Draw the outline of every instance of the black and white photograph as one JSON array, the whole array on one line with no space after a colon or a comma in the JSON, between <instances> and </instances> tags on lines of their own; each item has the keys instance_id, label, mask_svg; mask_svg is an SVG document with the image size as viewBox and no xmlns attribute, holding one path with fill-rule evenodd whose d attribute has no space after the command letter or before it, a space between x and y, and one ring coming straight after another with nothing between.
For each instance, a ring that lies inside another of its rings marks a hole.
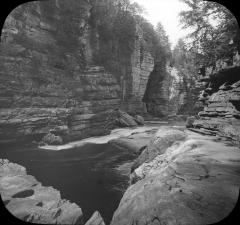
<instances>
[{"instance_id":1,"label":"black and white photograph","mask_svg":"<svg viewBox=\"0 0 240 225\"><path fill-rule=\"evenodd\" d=\"M240 29L237 15L223 3L208 0L38 0L20 2L8 11L2 22L0 42L0 200L1 206L0 223L9 224L11 220L16 224L101 225L181 225L238 224L240 220L233 222L239 209L240 171Z\"/></svg>"}]
</instances>

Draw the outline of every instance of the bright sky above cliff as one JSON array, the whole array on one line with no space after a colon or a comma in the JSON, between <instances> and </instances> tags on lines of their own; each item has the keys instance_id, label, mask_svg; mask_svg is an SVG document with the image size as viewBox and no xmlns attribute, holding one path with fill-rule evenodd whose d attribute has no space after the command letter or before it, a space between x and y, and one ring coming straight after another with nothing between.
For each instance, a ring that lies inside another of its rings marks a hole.
<instances>
[{"instance_id":1,"label":"bright sky above cliff","mask_svg":"<svg viewBox=\"0 0 240 225\"><path fill-rule=\"evenodd\" d=\"M170 42L172 45L172 47L177 43L178 39L188 34L189 31L181 29L181 26L179 20L178 14L182 11L184 11L188 9L187 5L182 2L179 0L132 0L132 2L136 2L141 5L145 8L147 14L143 16L147 19L147 20L155 26L156 26L158 22L161 22L166 32L169 37Z\"/></svg>"}]
</instances>

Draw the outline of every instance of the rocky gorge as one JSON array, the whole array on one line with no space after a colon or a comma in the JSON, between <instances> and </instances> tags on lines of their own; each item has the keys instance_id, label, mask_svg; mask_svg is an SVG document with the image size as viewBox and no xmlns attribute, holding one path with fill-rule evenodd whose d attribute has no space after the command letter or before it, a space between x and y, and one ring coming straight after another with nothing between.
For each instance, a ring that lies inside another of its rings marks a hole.
<instances>
[{"instance_id":1,"label":"rocky gorge","mask_svg":"<svg viewBox=\"0 0 240 225\"><path fill-rule=\"evenodd\" d=\"M182 89L182 85L175 69L162 64L161 71L155 57L151 51L151 41L147 41L147 37L140 25L136 22L130 25L134 28L133 38L129 44L132 50L117 35L106 39L105 29L109 29L105 23L104 11L108 7L115 7L110 17L119 20L118 1L114 2L115 6L111 5L109 1L50 1L45 2L32 2L21 5L12 11L6 19L1 36L1 88L0 99L1 103L0 136L1 143L6 143L30 140L40 140L49 133L59 136L64 142L108 133L113 126L106 127L109 122L107 112L111 109L121 109L133 115L142 114L153 111L160 115L177 114L179 105L186 103ZM157 83L157 87L164 87L163 91L152 95L148 93L148 89L154 90L151 86L151 82ZM142 101L144 94L149 97ZM174 101L169 103L170 96ZM178 95L182 100L178 101ZM178 91L182 92L181 97ZM173 109L172 105L177 105Z\"/></svg>"},{"instance_id":2,"label":"rocky gorge","mask_svg":"<svg viewBox=\"0 0 240 225\"><path fill-rule=\"evenodd\" d=\"M216 137L197 133L186 129L184 125L180 126L164 125L162 126L158 124L145 130L140 130L127 136L111 139L110 143L119 147L118 152L113 154L116 156L128 150L133 158L120 165L117 170L122 171L130 181L112 218L111 224L158 224L163 222L167 224L211 224L221 221L233 211L238 199L240 182L239 175L239 165L240 157L239 148L220 141ZM18 218L38 223L52 222L62 224L64 220L69 224L84 224L83 219L85 208L81 208L75 204L67 202L63 200L59 200L60 196L58 192L51 188L45 188L39 184L35 186L36 181L32 176L26 175L25 169L19 165L10 163L5 160L1 165L1 195L9 211ZM56 208L47 208L46 200L66 202L64 207L57 203L62 213L55 216ZM96 211L87 224L105 224L100 214ZM45 200L45 195L55 196L55 191L58 198ZM15 201L21 202L21 208ZM70 148L63 154L70 153ZM31 205L31 210L24 205ZM45 204L39 205L39 200ZM57 156L53 151L55 160ZM85 183L81 181L81 187ZM101 162L96 160L96 164ZM23 181L26 179L31 181ZM21 170L15 168L22 168Z\"/></svg>"},{"instance_id":3,"label":"rocky gorge","mask_svg":"<svg viewBox=\"0 0 240 225\"><path fill-rule=\"evenodd\" d=\"M8 211L17 218L24 221L43 224L119 225L149 224L211 224L223 220L233 211L239 197L240 175L240 107L240 58L238 52L234 52L233 57L217 60L214 66L206 68L202 75L197 75L191 59L185 66L172 61L161 48L148 24L138 16L124 0L50 0L26 3L19 6L10 13L4 24L1 35L0 56L1 60L0 85L0 148L0 192L3 203Z\"/></svg>"}]
</instances>

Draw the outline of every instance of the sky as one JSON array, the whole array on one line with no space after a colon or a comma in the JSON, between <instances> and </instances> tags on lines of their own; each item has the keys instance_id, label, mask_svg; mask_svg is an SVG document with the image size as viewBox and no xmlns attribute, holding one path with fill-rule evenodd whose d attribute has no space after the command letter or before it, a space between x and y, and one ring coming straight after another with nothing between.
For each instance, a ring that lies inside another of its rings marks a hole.
<instances>
[{"instance_id":1,"label":"sky","mask_svg":"<svg viewBox=\"0 0 240 225\"><path fill-rule=\"evenodd\" d=\"M185 30L181 29L181 24L180 26L178 14L182 11L188 10L188 6L179 0L132 0L132 2L136 2L141 5L145 8L147 14L143 16L149 21L149 22L155 26L156 26L158 22L161 22L166 32L169 37L169 40L172 46L171 45L172 49L177 42L179 38L183 37L189 33L189 30Z\"/></svg>"}]
</instances>

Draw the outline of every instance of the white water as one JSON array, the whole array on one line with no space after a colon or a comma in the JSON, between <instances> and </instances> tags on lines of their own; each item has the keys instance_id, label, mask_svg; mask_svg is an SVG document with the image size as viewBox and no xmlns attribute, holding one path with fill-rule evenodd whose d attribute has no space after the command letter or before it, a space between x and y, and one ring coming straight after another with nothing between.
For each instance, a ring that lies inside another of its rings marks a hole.
<instances>
[{"instance_id":1,"label":"white water","mask_svg":"<svg viewBox=\"0 0 240 225\"><path fill-rule=\"evenodd\" d=\"M82 146L88 143L103 144L108 142L111 140L116 139L122 137L126 137L134 133L139 133L154 129L155 128L159 128L159 126L141 126L143 127L131 128L120 128L112 130L110 134L108 135L100 136L96 137L92 137L84 139L78 141L70 142L66 144L62 145L49 145L41 146L38 148L49 150L59 151L60 150L69 149Z\"/></svg>"}]
</instances>

